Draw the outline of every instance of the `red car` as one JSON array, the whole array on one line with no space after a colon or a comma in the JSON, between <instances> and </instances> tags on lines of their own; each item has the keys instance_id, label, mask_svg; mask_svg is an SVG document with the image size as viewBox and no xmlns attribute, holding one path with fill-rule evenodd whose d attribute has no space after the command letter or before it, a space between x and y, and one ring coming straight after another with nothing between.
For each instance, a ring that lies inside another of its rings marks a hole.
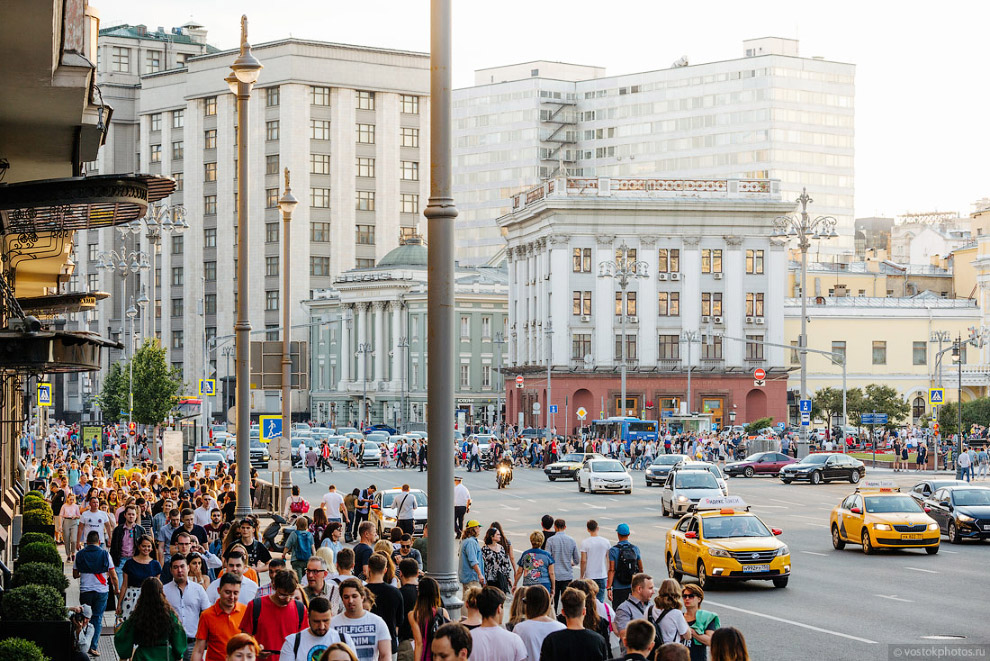
<instances>
[{"instance_id":1,"label":"red car","mask_svg":"<svg viewBox=\"0 0 990 661\"><path fill-rule=\"evenodd\" d=\"M747 456L744 460L725 464L724 471L728 476L739 476L752 477L756 475L767 475L776 476L785 465L796 463L797 459L778 452L760 452Z\"/></svg>"}]
</instances>

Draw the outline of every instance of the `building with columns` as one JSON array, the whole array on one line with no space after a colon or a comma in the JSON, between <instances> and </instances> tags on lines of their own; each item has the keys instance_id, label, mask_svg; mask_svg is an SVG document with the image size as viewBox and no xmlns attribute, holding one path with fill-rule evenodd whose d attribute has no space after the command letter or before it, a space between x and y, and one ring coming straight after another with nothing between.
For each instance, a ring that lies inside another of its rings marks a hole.
<instances>
[{"instance_id":1,"label":"building with columns","mask_svg":"<svg viewBox=\"0 0 990 661\"><path fill-rule=\"evenodd\" d=\"M401 429L426 422L427 372L427 248L419 237L412 237L383 257L373 268L350 269L336 277L332 288L316 290L312 299L304 303L309 308L311 353L310 380L311 419L334 426L355 425L362 421L388 424ZM483 267L457 268L455 274L455 296L459 349L454 361L457 412L450 412L466 424L488 424L494 422L502 402L499 364L508 360L503 351L507 316L507 277L504 268Z\"/></svg>"},{"instance_id":2,"label":"building with columns","mask_svg":"<svg viewBox=\"0 0 990 661\"><path fill-rule=\"evenodd\" d=\"M624 413L656 419L665 414L688 409L711 414L716 425L750 421L767 415L786 420L788 366L782 349L761 343L784 344L784 286L788 264L784 243L771 239L772 218L794 211L794 204L781 198L779 181L762 179L655 179L559 178L511 198L512 211L497 221L507 240L509 301L508 374L524 376L524 388L506 388L508 422L541 427L551 404L559 411L552 423L561 433L579 426L575 411L584 406L590 419ZM646 277L632 278L624 292L616 278L602 277L602 264L624 258L638 262ZM619 368L623 340L626 346L628 378L626 402L621 402ZM764 386L755 385L753 371L758 367L768 372ZM547 365L551 372L551 400L547 401ZM534 416L532 403L540 402L542 413Z\"/></svg>"}]
</instances>

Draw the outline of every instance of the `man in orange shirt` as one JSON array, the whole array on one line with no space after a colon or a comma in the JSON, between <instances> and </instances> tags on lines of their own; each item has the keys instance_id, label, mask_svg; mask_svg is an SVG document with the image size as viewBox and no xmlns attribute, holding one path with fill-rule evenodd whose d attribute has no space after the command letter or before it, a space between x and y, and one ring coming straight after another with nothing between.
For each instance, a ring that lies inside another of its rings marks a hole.
<instances>
[{"instance_id":1,"label":"man in orange shirt","mask_svg":"<svg viewBox=\"0 0 990 661\"><path fill-rule=\"evenodd\" d=\"M197 632L195 645L192 655L192 661L226 661L226 646L229 639L240 632L240 625L246 610L246 605L238 603L241 578L233 573L226 573L219 580L218 598L215 604L201 613Z\"/></svg>"}]
</instances>

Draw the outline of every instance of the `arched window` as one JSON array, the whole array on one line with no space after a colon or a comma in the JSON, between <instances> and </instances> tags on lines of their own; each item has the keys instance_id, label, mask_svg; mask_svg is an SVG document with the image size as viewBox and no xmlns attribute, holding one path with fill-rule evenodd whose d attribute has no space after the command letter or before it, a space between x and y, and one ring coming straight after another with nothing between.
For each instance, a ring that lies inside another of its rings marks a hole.
<instances>
[{"instance_id":1,"label":"arched window","mask_svg":"<svg viewBox=\"0 0 990 661\"><path fill-rule=\"evenodd\" d=\"M919 395L912 401L912 418L914 423L919 422L926 412L925 399Z\"/></svg>"}]
</instances>

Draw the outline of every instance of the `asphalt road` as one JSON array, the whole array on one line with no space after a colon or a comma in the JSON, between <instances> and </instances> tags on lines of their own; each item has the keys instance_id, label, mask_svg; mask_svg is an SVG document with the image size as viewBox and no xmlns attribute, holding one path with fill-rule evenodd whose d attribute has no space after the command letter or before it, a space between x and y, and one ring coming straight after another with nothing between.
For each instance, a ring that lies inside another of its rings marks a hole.
<instances>
[{"instance_id":1,"label":"asphalt road","mask_svg":"<svg viewBox=\"0 0 990 661\"><path fill-rule=\"evenodd\" d=\"M899 550L866 557L857 545L836 552L831 545L828 524L830 510L854 488L848 483L813 486L802 484L784 485L776 478L730 478L729 494L741 496L769 526L781 528L792 555L792 573L788 588L774 589L770 583L756 582L723 586L707 592L703 607L719 614L723 626L735 626L745 633L752 659L899 659L899 645L983 645L990 656L990 633L986 629L984 604L990 548L988 543L949 544L943 537L940 554L929 557L924 550ZM615 526L626 521L633 531L631 540L641 548L647 573L665 579L664 538L676 520L660 516L659 487L646 488L641 470L633 473L635 486L632 495L579 493L574 481L549 482L541 470L516 469L513 482L504 492L496 489L493 472L473 473L460 472L473 498L470 516L485 524L499 520L517 550L528 548L528 534L539 529L539 519L544 513L565 519L578 544L586 535L584 523L591 517L598 521L605 537L615 541ZM374 483L380 489L408 483L414 488L426 488L426 472L391 469L345 470L337 463L334 472L318 473L318 484L308 485L304 469L294 471L293 478L308 499L317 502L331 480L342 493ZM882 477L895 479L902 487L911 487L919 478L886 472Z\"/></svg>"}]
</instances>

